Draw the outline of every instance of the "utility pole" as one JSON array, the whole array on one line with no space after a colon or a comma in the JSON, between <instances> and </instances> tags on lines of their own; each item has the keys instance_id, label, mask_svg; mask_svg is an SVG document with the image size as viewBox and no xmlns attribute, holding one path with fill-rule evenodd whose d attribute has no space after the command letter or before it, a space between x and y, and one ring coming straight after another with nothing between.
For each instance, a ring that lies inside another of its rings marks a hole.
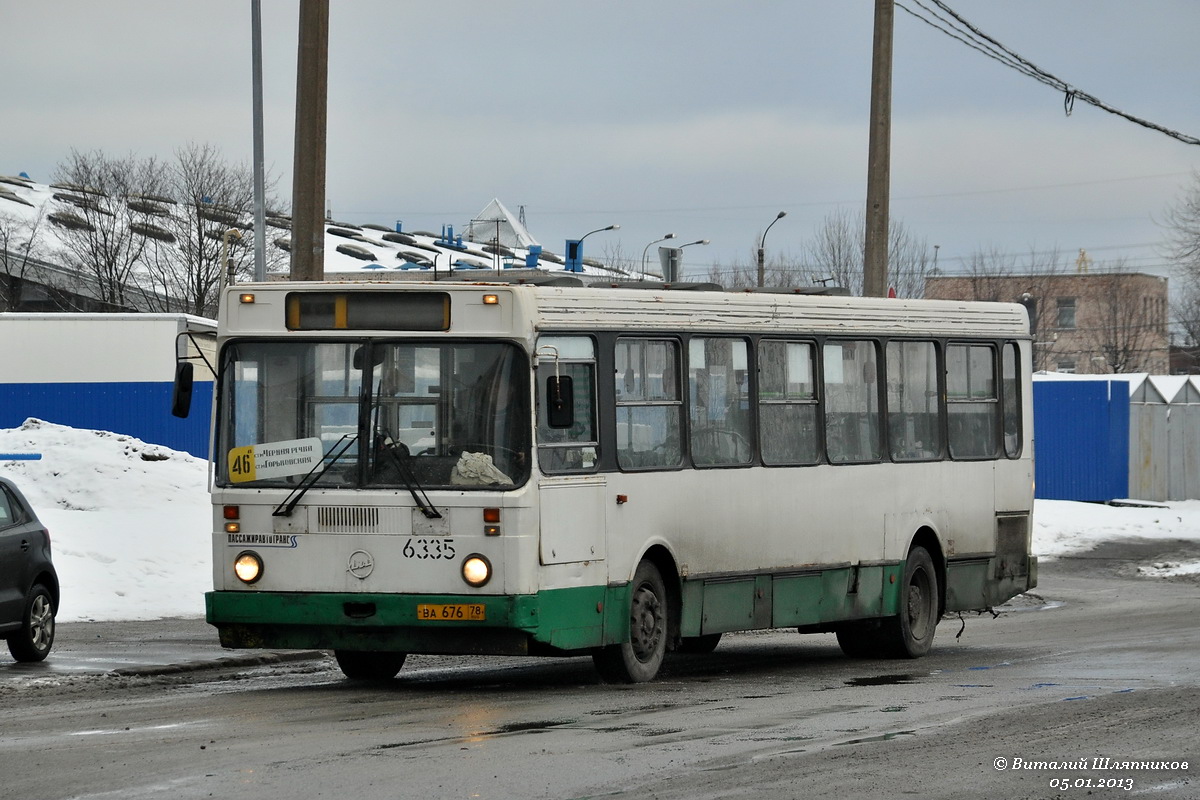
<instances>
[{"instance_id":1,"label":"utility pole","mask_svg":"<svg viewBox=\"0 0 1200 800\"><path fill-rule=\"evenodd\" d=\"M260 282L265 280L266 266L265 186L264 169L262 69L261 30L261 0L252 0L251 6L252 24L252 42L253 166L254 257L254 280Z\"/></svg>"},{"instance_id":2,"label":"utility pole","mask_svg":"<svg viewBox=\"0 0 1200 800\"><path fill-rule=\"evenodd\" d=\"M864 296L885 297L888 291L888 253L890 166L891 83L894 0L875 0L875 6L868 165L864 254Z\"/></svg>"},{"instance_id":3,"label":"utility pole","mask_svg":"<svg viewBox=\"0 0 1200 800\"><path fill-rule=\"evenodd\" d=\"M327 100L328 29L329 0L300 0L299 35L292 210L292 238L290 276L292 280L322 280L324 276L323 262Z\"/></svg>"}]
</instances>

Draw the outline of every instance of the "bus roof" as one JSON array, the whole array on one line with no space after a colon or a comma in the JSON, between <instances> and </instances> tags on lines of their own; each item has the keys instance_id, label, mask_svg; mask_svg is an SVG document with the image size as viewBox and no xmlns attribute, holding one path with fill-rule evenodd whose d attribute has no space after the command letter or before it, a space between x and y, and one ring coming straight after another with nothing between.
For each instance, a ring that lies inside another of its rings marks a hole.
<instances>
[{"instance_id":1,"label":"bus roof","mask_svg":"<svg viewBox=\"0 0 1200 800\"><path fill-rule=\"evenodd\" d=\"M435 289L449 293L511 291L526 322L515 327L542 331L593 331L604 330L738 332L807 332L830 335L870 334L940 336L1029 336L1026 308L1017 303L856 297L763 291L728 291L641 284L637 288L522 284L500 281L399 282L269 282L228 287L224 308L237 305L238 291L428 292Z\"/></svg>"},{"instance_id":2,"label":"bus roof","mask_svg":"<svg viewBox=\"0 0 1200 800\"><path fill-rule=\"evenodd\" d=\"M643 290L639 291L605 288L531 287L536 300L538 328L560 330L731 330L765 332L774 327L787 331L800 330L828 334L875 332L896 335L916 334L945 336L966 335L1028 336L1026 308L1016 303L968 302L936 300L910 300L756 292Z\"/></svg>"}]
</instances>

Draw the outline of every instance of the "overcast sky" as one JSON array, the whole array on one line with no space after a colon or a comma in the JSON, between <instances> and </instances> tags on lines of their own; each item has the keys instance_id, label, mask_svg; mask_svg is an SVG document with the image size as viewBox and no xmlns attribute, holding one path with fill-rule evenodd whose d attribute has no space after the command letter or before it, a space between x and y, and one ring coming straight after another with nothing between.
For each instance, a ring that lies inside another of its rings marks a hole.
<instances>
[{"instance_id":1,"label":"overcast sky","mask_svg":"<svg viewBox=\"0 0 1200 800\"><path fill-rule=\"evenodd\" d=\"M872 0L677 0L578 2L571 0L331 0L326 201L336 219L437 230L445 223L460 228L493 197L526 214L528 229L549 249L614 222L622 229L587 239L589 256L617 246L637 260L648 243L672 231L683 241L710 238L712 245L685 250L688 273L703 274L713 261L749 263L758 238L780 209L788 212L767 237L767 252L799 256L824 216L842 207L860 211L865 197L873 8ZM1014 254L1058 248L1071 259L1083 247L1099 262L1125 258L1129 267L1160 271L1163 233L1156 221L1190 184L1200 150L1077 101L1072 116L1064 115L1063 95L970 49L896 8L893 81L892 216L938 251L943 269L983 248ZM167 157L188 141L213 143L233 162L252 157L250 1L0 0L2 100L0 175L22 172L44 183L71 150ZM949 5L985 32L1059 78L1130 114L1200 138L1200 3L1195 0L949 0ZM297 0L263 0L266 165L290 203L298 6Z\"/></svg>"}]
</instances>

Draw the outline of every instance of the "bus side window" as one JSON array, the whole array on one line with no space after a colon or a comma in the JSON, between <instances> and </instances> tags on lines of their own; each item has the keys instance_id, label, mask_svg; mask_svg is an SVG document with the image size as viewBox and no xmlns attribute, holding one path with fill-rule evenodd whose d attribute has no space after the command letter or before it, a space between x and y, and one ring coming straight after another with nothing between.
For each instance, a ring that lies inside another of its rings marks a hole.
<instances>
[{"instance_id":1,"label":"bus side window","mask_svg":"<svg viewBox=\"0 0 1200 800\"><path fill-rule=\"evenodd\" d=\"M939 407L937 355L935 343L927 341L894 341L887 344L887 397L890 453L893 459L899 461L938 460L942 453L942 442Z\"/></svg>"},{"instance_id":2,"label":"bus side window","mask_svg":"<svg viewBox=\"0 0 1200 800\"><path fill-rule=\"evenodd\" d=\"M682 448L680 438L683 411L679 377L679 358L678 345L675 341L623 338L616 342L615 363L617 382L617 457L620 468L631 469L680 466L682 459Z\"/></svg>"},{"instance_id":3,"label":"bus side window","mask_svg":"<svg viewBox=\"0 0 1200 800\"><path fill-rule=\"evenodd\" d=\"M1017 458L1022 454L1022 431L1021 386L1018 378L1020 353L1015 342L1008 342L1003 345L1002 356L1003 427L1005 454L1010 458Z\"/></svg>"},{"instance_id":4,"label":"bus side window","mask_svg":"<svg viewBox=\"0 0 1200 800\"><path fill-rule=\"evenodd\" d=\"M593 471L597 468L599 448L596 424L595 375L595 348L592 338L581 336L543 336L538 340L537 363L540 377L537 383L537 437L539 466L544 473L580 472Z\"/></svg>"},{"instance_id":5,"label":"bus side window","mask_svg":"<svg viewBox=\"0 0 1200 800\"><path fill-rule=\"evenodd\" d=\"M845 463L879 461L882 456L880 413L877 378L878 368L877 348L875 342L867 340L827 342L823 348L823 357L825 392L825 420L828 457L832 463Z\"/></svg>"},{"instance_id":6,"label":"bus side window","mask_svg":"<svg viewBox=\"0 0 1200 800\"><path fill-rule=\"evenodd\" d=\"M748 347L746 340L726 337L694 337L689 344L689 376L690 446L693 463L699 466L749 464L753 454L747 375Z\"/></svg>"},{"instance_id":7,"label":"bus side window","mask_svg":"<svg viewBox=\"0 0 1200 800\"><path fill-rule=\"evenodd\" d=\"M995 458L998 449L997 434L998 403L995 374L995 350L989 345L948 345L946 354L948 426L950 455L957 459L978 459Z\"/></svg>"},{"instance_id":8,"label":"bus side window","mask_svg":"<svg viewBox=\"0 0 1200 800\"><path fill-rule=\"evenodd\" d=\"M814 464L820 459L814 361L816 360L813 343L771 340L762 340L759 345L758 369L759 437L763 462L769 465Z\"/></svg>"}]
</instances>

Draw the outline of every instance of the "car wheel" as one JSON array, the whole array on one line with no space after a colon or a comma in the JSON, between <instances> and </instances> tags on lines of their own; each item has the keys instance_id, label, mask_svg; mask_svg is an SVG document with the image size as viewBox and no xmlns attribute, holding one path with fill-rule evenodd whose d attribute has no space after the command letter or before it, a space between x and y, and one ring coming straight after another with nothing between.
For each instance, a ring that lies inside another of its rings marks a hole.
<instances>
[{"instance_id":1,"label":"car wheel","mask_svg":"<svg viewBox=\"0 0 1200 800\"><path fill-rule=\"evenodd\" d=\"M8 638L8 647L11 654L18 662L36 662L44 660L52 648L55 632L55 616L56 612L53 599L49 591L42 584L35 584L27 594L21 628Z\"/></svg>"}]
</instances>

